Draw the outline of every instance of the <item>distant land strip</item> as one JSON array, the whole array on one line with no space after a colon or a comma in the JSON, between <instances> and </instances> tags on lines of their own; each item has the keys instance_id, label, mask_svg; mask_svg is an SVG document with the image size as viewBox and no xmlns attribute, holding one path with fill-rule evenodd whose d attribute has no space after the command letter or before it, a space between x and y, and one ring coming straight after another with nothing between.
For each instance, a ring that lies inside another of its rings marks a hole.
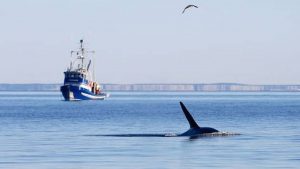
<instances>
[{"instance_id":1,"label":"distant land strip","mask_svg":"<svg viewBox=\"0 0 300 169\"><path fill-rule=\"evenodd\" d=\"M170 91L189 92L193 91L204 92L300 92L300 85L253 85L249 84L227 83L214 83L210 84L102 84L102 90L107 91L158 91L156 92L163 91ZM0 83L0 91L60 91L60 86L63 84L40 84L36 83L32 84L12 84Z\"/></svg>"}]
</instances>

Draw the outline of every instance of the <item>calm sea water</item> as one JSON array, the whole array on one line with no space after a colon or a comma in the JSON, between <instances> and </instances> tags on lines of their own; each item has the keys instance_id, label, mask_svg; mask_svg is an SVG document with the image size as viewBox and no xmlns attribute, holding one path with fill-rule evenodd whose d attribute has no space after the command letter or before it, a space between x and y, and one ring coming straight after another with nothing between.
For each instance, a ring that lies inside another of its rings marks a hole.
<instances>
[{"instance_id":1,"label":"calm sea water","mask_svg":"<svg viewBox=\"0 0 300 169\"><path fill-rule=\"evenodd\" d=\"M33 169L78 169L131 169L136 168L140 169L179 168L260 168L300 168L300 93L176 93L172 92L166 93L111 93L111 98L104 101L84 101L70 102L62 101L61 93L51 92L0 92L0 168ZM179 106L179 101L183 101L194 116L200 126L213 127L221 131L242 133L238 136L216 137L204 137L197 139L190 139L186 137L99 137L87 135L112 134L182 133L188 129L188 124Z\"/></svg>"}]
</instances>

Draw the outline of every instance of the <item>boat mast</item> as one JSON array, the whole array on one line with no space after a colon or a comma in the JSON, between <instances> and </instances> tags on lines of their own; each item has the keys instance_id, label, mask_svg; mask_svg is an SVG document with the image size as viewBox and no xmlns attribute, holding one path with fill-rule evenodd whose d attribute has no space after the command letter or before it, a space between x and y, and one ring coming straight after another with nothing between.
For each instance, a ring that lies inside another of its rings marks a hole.
<instances>
[{"instance_id":1,"label":"boat mast","mask_svg":"<svg viewBox=\"0 0 300 169\"><path fill-rule=\"evenodd\" d=\"M83 41L83 39L81 39L80 42L81 55L80 58L82 63L81 66L82 66L81 69L83 69L84 55Z\"/></svg>"},{"instance_id":2,"label":"boat mast","mask_svg":"<svg viewBox=\"0 0 300 169\"><path fill-rule=\"evenodd\" d=\"M94 65L92 62L91 64L92 60L91 58L88 63L85 66L84 64L85 54L91 53L93 54L96 52L94 51L86 51L83 44L83 39L81 39L80 42L80 46L79 50L71 51L71 57L73 53L75 53L77 54L77 58L75 59L79 62L78 66L78 70L76 71L80 71L82 73L88 73L88 76L91 78L92 82L95 78L94 72ZM70 71L73 68L76 61L74 61L74 65L71 60L70 67ZM90 66L93 66L92 69L93 69L91 73L89 70L90 70ZM80 64L81 61L81 66Z\"/></svg>"}]
</instances>

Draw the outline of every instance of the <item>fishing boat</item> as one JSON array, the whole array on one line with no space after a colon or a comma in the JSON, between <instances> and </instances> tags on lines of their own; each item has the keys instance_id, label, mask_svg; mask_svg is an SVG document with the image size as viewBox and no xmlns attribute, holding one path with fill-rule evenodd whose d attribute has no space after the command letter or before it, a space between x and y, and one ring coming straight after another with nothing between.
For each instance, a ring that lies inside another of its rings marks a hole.
<instances>
[{"instance_id":1,"label":"fishing boat","mask_svg":"<svg viewBox=\"0 0 300 169\"><path fill-rule=\"evenodd\" d=\"M71 51L71 58L74 58L73 59L70 64L70 65L64 73L64 84L60 89L64 98L66 101L79 100L103 100L110 96L106 93L102 92L102 91L99 84L95 81L94 68L91 70L92 59L86 55L94 54L96 52L92 51L88 51L84 48L83 44L83 40L80 40L80 47L79 49L75 51Z\"/></svg>"}]
</instances>

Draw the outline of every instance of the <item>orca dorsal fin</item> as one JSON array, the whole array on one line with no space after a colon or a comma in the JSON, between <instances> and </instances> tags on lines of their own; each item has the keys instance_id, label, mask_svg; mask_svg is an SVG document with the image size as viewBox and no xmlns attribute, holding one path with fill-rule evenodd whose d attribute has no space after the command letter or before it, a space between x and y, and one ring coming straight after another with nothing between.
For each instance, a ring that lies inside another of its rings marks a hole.
<instances>
[{"instance_id":1,"label":"orca dorsal fin","mask_svg":"<svg viewBox=\"0 0 300 169\"><path fill-rule=\"evenodd\" d=\"M196 123L192 116L189 112L185 106L181 101L180 103L181 107L183 112L184 112L184 114L190 125L190 128L199 128L198 124Z\"/></svg>"}]
</instances>

